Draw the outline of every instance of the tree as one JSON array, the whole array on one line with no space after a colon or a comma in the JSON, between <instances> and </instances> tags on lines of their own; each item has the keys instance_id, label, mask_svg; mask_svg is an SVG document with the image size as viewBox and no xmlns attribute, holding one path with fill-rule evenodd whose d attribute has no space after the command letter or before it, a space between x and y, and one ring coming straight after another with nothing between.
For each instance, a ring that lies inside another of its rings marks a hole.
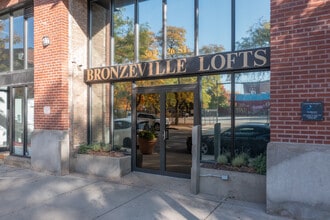
<instances>
[{"instance_id":1,"label":"tree","mask_svg":"<svg viewBox=\"0 0 330 220\"><path fill-rule=\"evenodd\" d=\"M248 36L247 37L243 37L240 42L236 42L236 47L241 50L246 49L262 47L269 46L270 42L270 22L266 21L262 21L261 18L257 23L250 27L247 32Z\"/></svg>"},{"instance_id":2,"label":"tree","mask_svg":"<svg viewBox=\"0 0 330 220\"><path fill-rule=\"evenodd\" d=\"M200 54L206 54L219 53L223 51L225 50L223 49L225 49L223 45L214 44L210 44L208 45L204 45L200 50Z\"/></svg>"},{"instance_id":3,"label":"tree","mask_svg":"<svg viewBox=\"0 0 330 220\"><path fill-rule=\"evenodd\" d=\"M253 48L266 47L270 45L270 22L259 19L259 21L248 29L247 34L248 32L248 37L243 37L240 42L236 42L236 48L239 50L249 49ZM264 78L268 76L268 72L262 71L263 72L258 72L254 74L254 77L260 80L260 81L264 79ZM236 80L239 80L242 74L236 74Z\"/></svg>"},{"instance_id":4,"label":"tree","mask_svg":"<svg viewBox=\"0 0 330 220\"><path fill-rule=\"evenodd\" d=\"M187 56L192 54L191 50L187 47L186 42L186 30L183 28L172 26L167 26L167 30L166 34L167 40L166 44L167 48L167 53L169 57L174 58L182 57ZM162 39L163 39L163 31L159 31L156 37L158 41L159 46L161 49L164 43Z\"/></svg>"}]
</instances>

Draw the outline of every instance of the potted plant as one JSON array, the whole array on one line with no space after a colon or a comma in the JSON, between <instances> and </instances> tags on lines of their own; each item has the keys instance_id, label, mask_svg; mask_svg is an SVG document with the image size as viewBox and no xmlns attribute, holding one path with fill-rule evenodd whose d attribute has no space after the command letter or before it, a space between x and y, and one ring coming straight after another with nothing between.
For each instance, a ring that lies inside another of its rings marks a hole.
<instances>
[{"instance_id":1,"label":"potted plant","mask_svg":"<svg viewBox=\"0 0 330 220\"><path fill-rule=\"evenodd\" d=\"M138 132L138 141L139 149L142 154L152 154L156 143L157 143L157 138L156 133L152 130L143 130Z\"/></svg>"}]
</instances>

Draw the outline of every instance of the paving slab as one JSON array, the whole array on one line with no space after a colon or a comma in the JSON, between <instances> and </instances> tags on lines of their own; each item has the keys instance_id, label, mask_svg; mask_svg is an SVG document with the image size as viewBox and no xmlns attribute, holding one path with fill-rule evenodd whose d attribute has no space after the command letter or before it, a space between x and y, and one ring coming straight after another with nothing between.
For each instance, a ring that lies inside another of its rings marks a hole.
<instances>
[{"instance_id":1,"label":"paving slab","mask_svg":"<svg viewBox=\"0 0 330 220\"><path fill-rule=\"evenodd\" d=\"M227 220L252 220L256 219L283 220L288 218L268 215L265 211L265 205L245 202L203 194L193 195L190 191L190 180L186 179L162 176L137 172L133 172L116 181L108 179L78 174L72 174L65 176L57 176L36 172L29 169L10 167L6 165L0 164L0 220L61 220L118 219L141 219L145 220L158 219L164 220L171 219L197 219L212 220L216 219Z\"/></svg>"},{"instance_id":2,"label":"paving slab","mask_svg":"<svg viewBox=\"0 0 330 220\"><path fill-rule=\"evenodd\" d=\"M123 205L100 217L99 219L105 220L110 219L125 219L136 220L141 219L145 220L164 219L164 220L169 219L169 220L174 219L178 220L183 219L206 219L210 212L211 212L219 205L215 202L201 199L195 197L187 196L175 193L166 192L154 190L148 192Z\"/></svg>"}]
</instances>

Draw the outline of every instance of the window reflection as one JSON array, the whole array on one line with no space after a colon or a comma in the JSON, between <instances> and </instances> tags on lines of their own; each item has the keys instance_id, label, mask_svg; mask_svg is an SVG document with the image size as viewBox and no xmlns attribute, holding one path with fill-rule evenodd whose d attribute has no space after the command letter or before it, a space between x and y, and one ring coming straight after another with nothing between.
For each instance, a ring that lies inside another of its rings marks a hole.
<instances>
[{"instance_id":1,"label":"window reflection","mask_svg":"<svg viewBox=\"0 0 330 220\"><path fill-rule=\"evenodd\" d=\"M248 0L250 1L242 0L236 0L236 31L235 29L236 37L236 50L255 48L269 46L270 42L270 1L260 0ZM248 13L252 11L254 13Z\"/></svg>"},{"instance_id":2,"label":"window reflection","mask_svg":"<svg viewBox=\"0 0 330 220\"><path fill-rule=\"evenodd\" d=\"M115 56L114 61L117 64L121 64L130 63L134 62L134 35L135 37L134 30L134 0L128 0L123 3L119 0L114 0L114 7L115 9L113 17L114 21L114 51Z\"/></svg>"},{"instance_id":3,"label":"window reflection","mask_svg":"<svg viewBox=\"0 0 330 220\"><path fill-rule=\"evenodd\" d=\"M157 34L161 33L162 27L162 0L152 0L147 1L143 0L139 0L139 22L140 24L139 28L140 32L139 41L139 61L148 61L157 60L161 59L162 51L162 36L156 38Z\"/></svg>"},{"instance_id":4,"label":"window reflection","mask_svg":"<svg viewBox=\"0 0 330 220\"><path fill-rule=\"evenodd\" d=\"M214 161L219 153L220 153L221 149L213 147L216 146L215 141L217 138L215 133L216 129L220 129L218 133L231 128L231 74L223 74L219 75L206 76L202 78L202 127L201 150L202 160L210 160Z\"/></svg>"},{"instance_id":5,"label":"window reflection","mask_svg":"<svg viewBox=\"0 0 330 220\"><path fill-rule=\"evenodd\" d=\"M27 36L27 47L28 45L27 52L27 58L28 68L30 68L34 67L34 19L33 17L29 17L27 21L28 25Z\"/></svg>"},{"instance_id":6,"label":"window reflection","mask_svg":"<svg viewBox=\"0 0 330 220\"><path fill-rule=\"evenodd\" d=\"M179 0L181 1L173 0L167 0L167 12L168 10L167 19L167 32L166 30L167 40L166 44L167 52L167 58L172 58L192 56L194 55L193 50L194 52L194 0Z\"/></svg>"},{"instance_id":7,"label":"window reflection","mask_svg":"<svg viewBox=\"0 0 330 220\"><path fill-rule=\"evenodd\" d=\"M210 0L206 1L199 1L199 55L216 53L226 51L230 51L231 49L231 0L225 0L221 1L217 0Z\"/></svg>"},{"instance_id":8,"label":"window reflection","mask_svg":"<svg viewBox=\"0 0 330 220\"><path fill-rule=\"evenodd\" d=\"M24 15L24 10L14 11L13 26L14 31L13 42L13 49L14 53L13 60L13 66L14 70L24 69L24 43L24 20L23 13Z\"/></svg>"},{"instance_id":9,"label":"window reflection","mask_svg":"<svg viewBox=\"0 0 330 220\"><path fill-rule=\"evenodd\" d=\"M245 153L250 159L266 153L266 147L270 139L269 117L270 97L270 71L262 71L260 72L254 72L208 76L202 77L202 129L201 148L202 160L207 161L216 161L220 155L226 155L229 159L233 157ZM235 77L235 91L231 91L231 85L233 82L233 77ZM231 123L234 118L235 129L231 127ZM230 101L234 92L235 102ZM235 115L231 114L233 108Z\"/></svg>"},{"instance_id":10,"label":"window reflection","mask_svg":"<svg viewBox=\"0 0 330 220\"><path fill-rule=\"evenodd\" d=\"M7 71L9 71L10 67L9 44L9 15L3 15L5 16L0 16L0 72Z\"/></svg>"},{"instance_id":11,"label":"window reflection","mask_svg":"<svg viewBox=\"0 0 330 220\"><path fill-rule=\"evenodd\" d=\"M113 110L114 114L113 129L113 145L115 149L119 150L124 150L130 153L132 145L131 132L132 127L131 118L131 99L132 93L131 89L132 87L131 82L122 82L120 83L116 83L113 85L114 91L114 98L115 96Z\"/></svg>"}]
</instances>

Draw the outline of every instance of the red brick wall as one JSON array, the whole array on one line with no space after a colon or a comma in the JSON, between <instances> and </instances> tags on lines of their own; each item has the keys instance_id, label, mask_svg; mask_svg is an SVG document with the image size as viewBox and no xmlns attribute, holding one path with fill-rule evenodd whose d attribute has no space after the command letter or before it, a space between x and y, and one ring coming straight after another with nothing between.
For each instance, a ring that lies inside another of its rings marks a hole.
<instances>
[{"instance_id":1,"label":"red brick wall","mask_svg":"<svg viewBox=\"0 0 330 220\"><path fill-rule=\"evenodd\" d=\"M68 18L69 14L68 9L68 0L34 0L34 13L35 37L34 42L35 50L34 61L35 65L34 69L35 103L35 128L38 129L61 130L67 130L69 127L68 78ZM42 45L42 40L43 36L48 36L50 40L50 45L44 48ZM44 114L44 106L50 106L50 114Z\"/></svg>"},{"instance_id":2,"label":"red brick wall","mask_svg":"<svg viewBox=\"0 0 330 220\"><path fill-rule=\"evenodd\" d=\"M330 117L329 113L330 109L330 1L320 0L271 0L271 115L271 141L276 142L289 142L323 144L330 144ZM320 101L324 102L324 121L302 121L300 105L304 101Z\"/></svg>"}]
</instances>

